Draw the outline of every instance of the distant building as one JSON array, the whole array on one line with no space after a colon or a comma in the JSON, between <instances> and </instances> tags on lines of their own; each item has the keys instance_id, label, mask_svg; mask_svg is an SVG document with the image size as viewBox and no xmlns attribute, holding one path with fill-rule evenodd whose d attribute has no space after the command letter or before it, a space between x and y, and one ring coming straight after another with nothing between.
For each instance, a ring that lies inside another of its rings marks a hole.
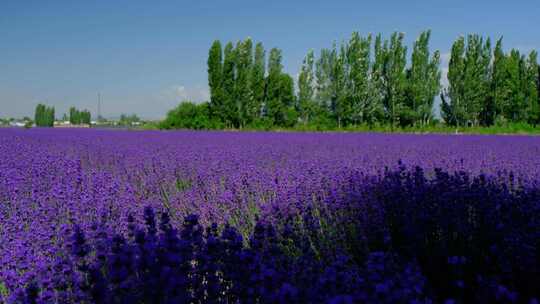
<instances>
[{"instance_id":1,"label":"distant building","mask_svg":"<svg viewBox=\"0 0 540 304\"><path fill-rule=\"evenodd\" d=\"M90 124L72 124L68 121L57 121L54 123L54 127L57 128L90 128Z\"/></svg>"},{"instance_id":2,"label":"distant building","mask_svg":"<svg viewBox=\"0 0 540 304\"><path fill-rule=\"evenodd\" d=\"M67 120L63 121L55 121L54 123L54 127L65 126L71 125L72 124L68 121Z\"/></svg>"},{"instance_id":3,"label":"distant building","mask_svg":"<svg viewBox=\"0 0 540 304\"><path fill-rule=\"evenodd\" d=\"M23 127L27 124L25 122L17 121L11 121L10 124L10 126L15 127Z\"/></svg>"}]
</instances>

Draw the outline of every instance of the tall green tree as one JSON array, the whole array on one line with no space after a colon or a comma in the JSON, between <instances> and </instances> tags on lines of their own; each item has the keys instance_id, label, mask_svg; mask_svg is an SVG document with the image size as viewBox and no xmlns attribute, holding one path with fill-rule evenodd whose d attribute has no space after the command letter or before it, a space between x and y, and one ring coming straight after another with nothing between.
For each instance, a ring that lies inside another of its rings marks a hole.
<instances>
[{"instance_id":1,"label":"tall green tree","mask_svg":"<svg viewBox=\"0 0 540 304\"><path fill-rule=\"evenodd\" d=\"M225 120L223 109L223 71L223 67L222 48L220 40L215 40L210 48L207 63L208 78L208 82L210 93L210 105L211 113L218 118L223 121Z\"/></svg>"},{"instance_id":2,"label":"tall green tree","mask_svg":"<svg viewBox=\"0 0 540 304\"><path fill-rule=\"evenodd\" d=\"M482 122L481 112L488 107L487 101L489 100L489 78L491 55L491 47L489 38L485 43L482 37L478 35L469 35L467 39L467 47L464 56L464 76L463 99L465 102L465 115L467 123L477 126Z\"/></svg>"},{"instance_id":3,"label":"tall green tree","mask_svg":"<svg viewBox=\"0 0 540 304\"><path fill-rule=\"evenodd\" d=\"M528 109L527 108L528 118L528 122L535 125L540 123L540 98L539 93L540 89L539 85L540 81L539 69L538 60L538 53L534 50L530 52L530 53L527 59L526 68L526 93Z\"/></svg>"},{"instance_id":4,"label":"tall green tree","mask_svg":"<svg viewBox=\"0 0 540 304\"><path fill-rule=\"evenodd\" d=\"M510 121L515 122L526 120L526 111L527 107L523 81L525 72L525 64L524 59L518 50L512 49L506 58L506 71L505 84L506 96L508 99L506 103L507 107L506 112Z\"/></svg>"},{"instance_id":5,"label":"tall green tree","mask_svg":"<svg viewBox=\"0 0 540 304\"><path fill-rule=\"evenodd\" d=\"M507 92L505 83L506 73L506 58L503 49L503 39L502 37L497 40L495 47L493 56L492 71L491 84L490 89L493 96L494 118L500 120L504 120L507 115L506 111L508 110L509 106L507 103L508 101Z\"/></svg>"},{"instance_id":6,"label":"tall green tree","mask_svg":"<svg viewBox=\"0 0 540 304\"><path fill-rule=\"evenodd\" d=\"M374 46L374 61L371 70L370 80L369 99L374 109L375 109L373 117L382 123L386 122L387 117L385 115L384 106L386 94L385 85L385 77L384 79L386 57L387 41L383 41L382 35L378 34L375 39Z\"/></svg>"},{"instance_id":7,"label":"tall green tree","mask_svg":"<svg viewBox=\"0 0 540 304\"><path fill-rule=\"evenodd\" d=\"M47 107L46 110L46 126L51 127L55 126L54 125L55 115L55 108L53 107Z\"/></svg>"},{"instance_id":8,"label":"tall green tree","mask_svg":"<svg viewBox=\"0 0 540 304\"><path fill-rule=\"evenodd\" d=\"M74 107L70 107L69 112L69 119L70 123L74 125L85 124L90 124L91 122L91 115L90 111L86 110L82 110L82 111Z\"/></svg>"},{"instance_id":9,"label":"tall green tree","mask_svg":"<svg viewBox=\"0 0 540 304\"><path fill-rule=\"evenodd\" d=\"M69 120L71 124L77 125L81 123L81 121L80 112L74 107L70 107L69 112Z\"/></svg>"},{"instance_id":10,"label":"tall green tree","mask_svg":"<svg viewBox=\"0 0 540 304\"><path fill-rule=\"evenodd\" d=\"M492 91L491 93L490 88L492 77L493 69L492 65L493 57L491 42L491 39L488 37L482 47L481 58L481 67L482 77L481 86L485 95L481 99L481 105L480 116L478 119L478 123L483 126L489 126L493 124L495 119L495 108Z\"/></svg>"},{"instance_id":11,"label":"tall green tree","mask_svg":"<svg viewBox=\"0 0 540 304\"><path fill-rule=\"evenodd\" d=\"M299 114L301 119L304 124L307 124L316 112L316 105L314 100L315 88L314 61L314 54L313 50L310 50L304 59L299 76L298 81L298 104Z\"/></svg>"},{"instance_id":12,"label":"tall green tree","mask_svg":"<svg viewBox=\"0 0 540 304\"><path fill-rule=\"evenodd\" d=\"M447 78L448 76L449 85L444 94L441 94L442 103L441 107L443 120L448 124L459 127L464 125L466 121L466 112L464 91L465 89L465 62L464 58L465 50L465 37L459 37L453 44L452 46Z\"/></svg>"},{"instance_id":13,"label":"tall green tree","mask_svg":"<svg viewBox=\"0 0 540 304\"><path fill-rule=\"evenodd\" d=\"M424 31L414 43L412 55L412 61L410 69L408 71L408 89L409 93L407 97L406 105L411 111L413 124L427 125L433 117L433 106L435 98L440 92L440 83L441 73L439 68L440 60L440 52L436 50L432 57L430 57L429 42L432 31Z\"/></svg>"},{"instance_id":14,"label":"tall green tree","mask_svg":"<svg viewBox=\"0 0 540 304\"><path fill-rule=\"evenodd\" d=\"M281 106L281 112L277 121L276 121L278 125L286 127L292 127L296 124L298 116L295 107L295 103L296 99L294 89L294 80L289 74L283 73L280 76L280 89L279 98Z\"/></svg>"},{"instance_id":15,"label":"tall green tree","mask_svg":"<svg viewBox=\"0 0 540 304\"><path fill-rule=\"evenodd\" d=\"M331 110L339 128L347 124L348 119L352 114L352 108L349 97L347 82L347 68L346 61L347 63L346 53L347 45L340 45L339 51L335 44L332 52L333 56L333 64L330 76L331 82Z\"/></svg>"},{"instance_id":16,"label":"tall green tree","mask_svg":"<svg viewBox=\"0 0 540 304\"><path fill-rule=\"evenodd\" d=\"M250 110L251 115L255 118L260 118L262 106L264 103L266 83L265 84L266 62L266 56L263 44L259 42L256 44L254 58L251 75L251 87L253 102L252 107Z\"/></svg>"},{"instance_id":17,"label":"tall green tree","mask_svg":"<svg viewBox=\"0 0 540 304\"><path fill-rule=\"evenodd\" d=\"M321 49L319 58L316 62L316 69L315 73L316 77L316 98L317 102L321 109L329 110L333 93L332 92L332 81L331 77L335 60L335 53L328 49Z\"/></svg>"},{"instance_id":18,"label":"tall green tree","mask_svg":"<svg viewBox=\"0 0 540 304\"><path fill-rule=\"evenodd\" d=\"M55 108L53 107L49 107L43 104L38 104L35 110L34 121L37 127L50 127L54 126L55 114Z\"/></svg>"},{"instance_id":19,"label":"tall green tree","mask_svg":"<svg viewBox=\"0 0 540 304\"><path fill-rule=\"evenodd\" d=\"M318 102L322 109L326 109L339 127L347 121L347 117L351 115L351 109L347 84L347 46L343 44L340 48L334 43L332 49L323 49L319 58L316 63L317 93Z\"/></svg>"},{"instance_id":20,"label":"tall green tree","mask_svg":"<svg viewBox=\"0 0 540 304\"><path fill-rule=\"evenodd\" d=\"M253 100L250 81L253 61L253 47L252 40L249 38L244 41L238 42L236 50L236 71L235 86L236 106L238 117L237 126L242 127L246 126L246 124L250 123L253 116Z\"/></svg>"},{"instance_id":21,"label":"tall green tree","mask_svg":"<svg viewBox=\"0 0 540 304\"><path fill-rule=\"evenodd\" d=\"M226 44L224 51L223 73L222 78L222 87L223 99L221 112L225 125L229 127L233 127L236 120L236 106L235 98L236 100L235 91L236 76L235 71L236 53L233 44L230 42Z\"/></svg>"},{"instance_id":22,"label":"tall green tree","mask_svg":"<svg viewBox=\"0 0 540 304\"><path fill-rule=\"evenodd\" d=\"M366 37L361 37L358 32L354 32L349 41L347 55L347 61L349 74L348 76L349 80L348 84L352 110L352 115L351 119L354 124L372 123L374 119L373 115L376 110L373 106L374 104L370 89L371 48L371 44L372 38L371 34Z\"/></svg>"},{"instance_id":23,"label":"tall green tree","mask_svg":"<svg viewBox=\"0 0 540 304\"><path fill-rule=\"evenodd\" d=\"M41 126L43 125L44 109L44 105L40 104L38 104L35 109L34 121L36 125L37 126Z\"/></svg>"},{"instance_id":24,"label":"tall green tree","mask_svg":"<svg viewBox=\"0 0 540 304\"><path fill-rule=\"evenodd\" d=\"M86 110L84 110L80 112L81 118L81 123L90 125L89 124L91 123L91 115L90 111Z\"/></svg>"},{"instance_id":25,"label":"tall green tree","mask_svg":"<svg viewBox=\"0 0 540 304\"><path fill-rule=\"evenodd\" d=\"M282 65L282 51L276 48L271 48L269 56L268 68L267 87L267 94L265 107L267 117L271 119L274 123L278 124L283 121L282 115L284 111L283 106L280 99L281 89L281 78L283 66Z\"/></svg>"},{"instance_id":26,"label":"tall green tree","mask_svg":"<svg viewBox=\"0 0 540 304\"><path fill-rule=\"evenodd\" d=\"M399 118L404 108L404 101L406 85L406 72L405 74L407 47L404 44L404 34L396 32L392 34L389 44L385 43L383 47L384 61L382 74L384 91L384 101L385 111L392 128L394 128L399 122Z\"/></svg>"}]
</instances>

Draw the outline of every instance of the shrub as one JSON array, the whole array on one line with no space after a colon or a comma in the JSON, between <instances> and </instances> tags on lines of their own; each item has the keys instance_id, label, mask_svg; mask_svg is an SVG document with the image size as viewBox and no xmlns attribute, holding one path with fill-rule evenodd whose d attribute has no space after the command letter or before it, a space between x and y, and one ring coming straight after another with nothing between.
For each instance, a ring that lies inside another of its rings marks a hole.
<instances>
[{"instance_id":1,"label":"shrub","mask_svg":"<svg viewBox=\"0 0 540 304\"><path fill-rule=\"evenodd\" d=\"M191 102L187 101L183 102L177 107L169 112L165 120L161 122L160 127L162 129L192 129L199 130L218 129L222 127L218 120L211 117L208 103L195 104Z\"/></svg>"}]
</instances>

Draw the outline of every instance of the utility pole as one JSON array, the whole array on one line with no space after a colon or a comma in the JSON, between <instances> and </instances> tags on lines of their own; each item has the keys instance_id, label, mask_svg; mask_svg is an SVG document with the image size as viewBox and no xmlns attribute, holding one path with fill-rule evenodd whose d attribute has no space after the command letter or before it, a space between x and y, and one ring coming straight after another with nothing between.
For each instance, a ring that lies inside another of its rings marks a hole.
<instances>
[{"instance_id":1,"label":"utility pole","mask_svg":"<svg viewBox=\"0 0 540 304\"><path fill-rule=\"evenodd\" d=\"M97 112L98 110L97 117L97 122L98 122L102 119L101 114L101 95L99 91L98 94L98 105Z\"/></svg>"}]
</instances>

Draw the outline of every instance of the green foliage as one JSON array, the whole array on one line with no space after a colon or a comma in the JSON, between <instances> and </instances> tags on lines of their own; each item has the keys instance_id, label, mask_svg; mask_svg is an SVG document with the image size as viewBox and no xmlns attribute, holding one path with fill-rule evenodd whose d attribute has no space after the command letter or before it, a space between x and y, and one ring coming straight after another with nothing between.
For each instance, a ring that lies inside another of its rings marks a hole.
<instances>
[{"instance_id":1,"label":"green foliage","mask_svg":"<svg viewBox=\"0 0 540 304\"><path fill-rule=\"evenodd\" d=\"M69 110L69 120L71 124L75 125L86 124L90 124L91 122L91 113L87 110L85 110L81 111L72 106Z\"/></svg>"},{"instance_id":2,"label":"green foliage","mask_svg":"<svg viewBox=\"0 0 540 304\"><path fill-rule=\"evenodd\" d=\"M237 117L237 121L235 121L235 126L243 127L253 119L255 115L253 96L251 90L252 88L250 83L253 61L253 51L252 42L249 38L242 42L238 42L236 49L237 54L236 61L235 95L236 99Z\"/></svg>"},{"instance_id":3,"label":"green foliage","mask_svg":"<svg viewBox=\"0 0 540 304\"><path fill-rule=\"evenodd\" d=\"M161 125L161 122L153 121L144 121L140 126L139 128L143 130L159 130Z\"/></svg>"},{"instance_id":4,"label":"green foliage","mask_svg":"<svg viewBox=\"0 0 540 304\"><path fill-rule=\"evenodd\" d=\"M338 125L344 124L351 114L352 108L348 94L346 90L348 78L346 74L347 68L347 45L342 45L338 50L338 46L334 43L332 49L322 49L320 57L317 61L316 66L317 97L319 106L328 110L332 115Z\"/></svg>"},{"instance_id":5,"label":"green foliage","mask_svg":"<svg viewBox=\"0 0 540 304\"><path fill-rule=\"evenodd\" d=\"M525 80L524 88L525 92L527 108L526 112L528 116L527 119L528 123L536 125L540 122L540 69L538 63L538 55L536 51L532 51L529 55L526 63Z\"/></svg>"},{"instance_id":6,"label":"green foliage","mask_svg":"<svg viewBox=\"0 0 540 304\"><path fill-rule=\"evenodd\" d=\"M224 127L217 119L210 115L210 104L208 103L195 104L188 101L184 101L174 109L168 112L166 119L159 124L160 129L193 129L198 130L219 129Z\"/></svg>"},{"instance_id":7,"label":"green foliage","mask_svg":"<svg viewBox=\"0 0 540 304\"><path fill-rule=\"evenodd\" d=\"M224 53L223 73L222 80L222 86L223 100L220 106L216 109L219 119L228 127L234 127L237 115L235 99L235 71L236 53L233 44L230 42L225 46Z\"/></svg>"},{"instance_id":8,"label":"green foliage","mask_svg":"<svg viewBox=\"0 0 540 304\"><path fill-rule=\"evenodd\" d=\"M266 83L267 91L265 108L266 116L275 123L273 124L280 125L283 121L284 106L281 101L282 75L282 71L283 67L281 62L282 60L282 55L281 50L274 48L270 50L268 66L268 75Z\"/></svg>"},{"instance_id":9,"label":"green foliage","mask_svg":"<svg viewBox=\"0 0 540 304\"><path fill-rule=\"evenodd\" d=\"M261 118L261 110L265 100L265 90L266 86L265 79L266 63L265 56L265 51L263 45L259 42L255 47L254 62L251 71L250 86L251 84L252 103L249 112L252 117L252 121Z\"/></svg>"},{"instance_id":10,"label":"green foliage","mask_svg":"<svg viewBox=\"0 0 540 304\"><path fill-rule=\"evenodd\" d=\"M405 102L406 109L405 113L412 125L427 125L433 118L433 105L435 98L440 92L440 84L441 72L439 68L440 60L440 54L437 50L430 59L429 43L431 32L427 31L421 34L414 44L412 56L412 63L410 68L407 72L407 94Z\"/></svg>"},{"instance_id":11,"label":"green foliage","mask_svg":"<svg viewBox=\"0 0 540 304\"><path fill-rule=\"evenodd\" d=\"M314 98L315 89L314 76L314 53L311 49L308 53L303 62L299 76L298 83L298 113L304 125L308 124L314 115L315 106L316 106Z\"/></svg>"},{"instance_id":12,"label":"green foliage","mask_svg":"<svg viewBox=\"0 0 540 304\"><path fill-rule=\"evenodd\" d=\"M468 45L465 52L464 93L463 91L466 108L466 119L468 123L474 126L483 125L487 125L487 119L482 118L483 109L487 111L490 97L489 90L489 79L491 55L491 45L489 37L484 44L483 38L478 35L468 35Z\"/></svg>"},{"instance_id":13,"label":"green foliage","mask_svg":"<svg viewBox=\"0 0 540 304\"><path fill-rule=\"evenodd\" d=\"M386 116L392 128L394 128L399 122L400 114L406 109L404 104L406 84L406 76L405 71L407 47L403 45L404 33L393 33L391 37L390 44L385 43L383 47L383 56L384 56L382 76L383 80L383 86L382 93L384 97L383 102L385 109Z\"/></svg>"},{"instance_id":14,"label":"green foliage","mask_svg":"<svg viewBox=\"0 0 540 304\"><path fill-rule=\"evenodd\" d=\"M379 110L374 93L370 72L371 64L371 46L372 36L362 37L356 32L352 34L347 51L347 61L349 73L347 84L349 88L349 98L351 102L351 116L347 119L354 124L372 124L376 119L376 114Z\"/></svg>"},{"instance_id":15,"label":"green foliage","mask_svg":"<svg viewBox=\"0 0 540 304\"><path fill-rule=\"evenodd\" d=\"M4 303L7 302L8 297L9 293L9 291L6 286L3 282L0 282L0 302Z\"/></svg>"},{"instance_id":16,"label":"green foliage","mask_svg":"<svg viewBox=\"0 0 540 304\"><path fill-rule=\"evenodd\" d=\"M469 125L473 126L484 125L489 125L493 123L493 100L490 93L491 81L491 44L488 38L484 43L484 39L478 35L469 35L465 44L465 37L461 37L453 44L448 74L449 88L445 95L451 100L447 103L445 98L443 98L442 115L446 122L451 125L460 126Z\"/></svg>"},{"instance_id":17,"label":"green foliage","mask_svg":"<svg viewBox=\"0 0 540 304\"><path fill-rule=\"evenodd\" d=\"M490 40L476 34L458 38L453 44L448 69L448 87L441 88L440 51L430 51L431 30L421 33L413 44L409 65L404 34L395 32L386 40L379 34L372 40L372 35L362 36L358 33L353 33L348 41L321 50L317 58L311 50L304 59L298 77L298 89L295 93L293 77L283 72L283 56L281 50L274 48L270 50L266 66L266 54L262 43L257 43L254 49L251 39L227 44L222 53L220 41L215 41L209 50L208 65L208 78L210 90L210 117L226 128L261 129L281 128L322 129L388 128L401 130L409 128L416 129L430 128L435 121L434 102L437 95L441 96L441 116L445 124L457 128L513 124L523 122L534 125L540 122L540 97L539 70L536 52L531 52L527 58L515 49L506 54L502 47L502 38L498 40L493 51Z\"/></svg>"},{"instance_id":18,"label":"green foliage","mask_svg":"<svg viewBox=\"0 0 540 304\"><path fill-rule=\"evenodd\" d=\"M55 115L55 111L54 107L49 107L43 104L39 104L36 106L35 113L35 117L34 119L36 126L41 127L53 127L54 125Z\"/></svg>"},{"instance_id":19,"label":"green foliage","mask_svg":"<svg viewBox=\"0 0 540 304\"><path fill-rule=\"evenodd\" d=\"M497 42L495 47L492 71L491 88L492 97L493 101L495 121L505 120L507 115L505 111L508 111L509 105L507 104L508 100L507 92L505 84L506 72L506 58L503 50L502 41L502 36Z\"/></svg>"},{"instance_id":20,"label":"green foliage","mask_svg":"<svg viewBox=\"0 0 540 304\"><path fill-rule=\"evenodd\" d=\"M213 43L210 49L207 63L208 67L208 81L210 92L211 98L210 102L211 112L212 115L221 118L219 119L224 119L222 110L223 110L224 95L223 90L223 63L221 42L217 40L213 42Z\"/></svg>"}]
</instances>

